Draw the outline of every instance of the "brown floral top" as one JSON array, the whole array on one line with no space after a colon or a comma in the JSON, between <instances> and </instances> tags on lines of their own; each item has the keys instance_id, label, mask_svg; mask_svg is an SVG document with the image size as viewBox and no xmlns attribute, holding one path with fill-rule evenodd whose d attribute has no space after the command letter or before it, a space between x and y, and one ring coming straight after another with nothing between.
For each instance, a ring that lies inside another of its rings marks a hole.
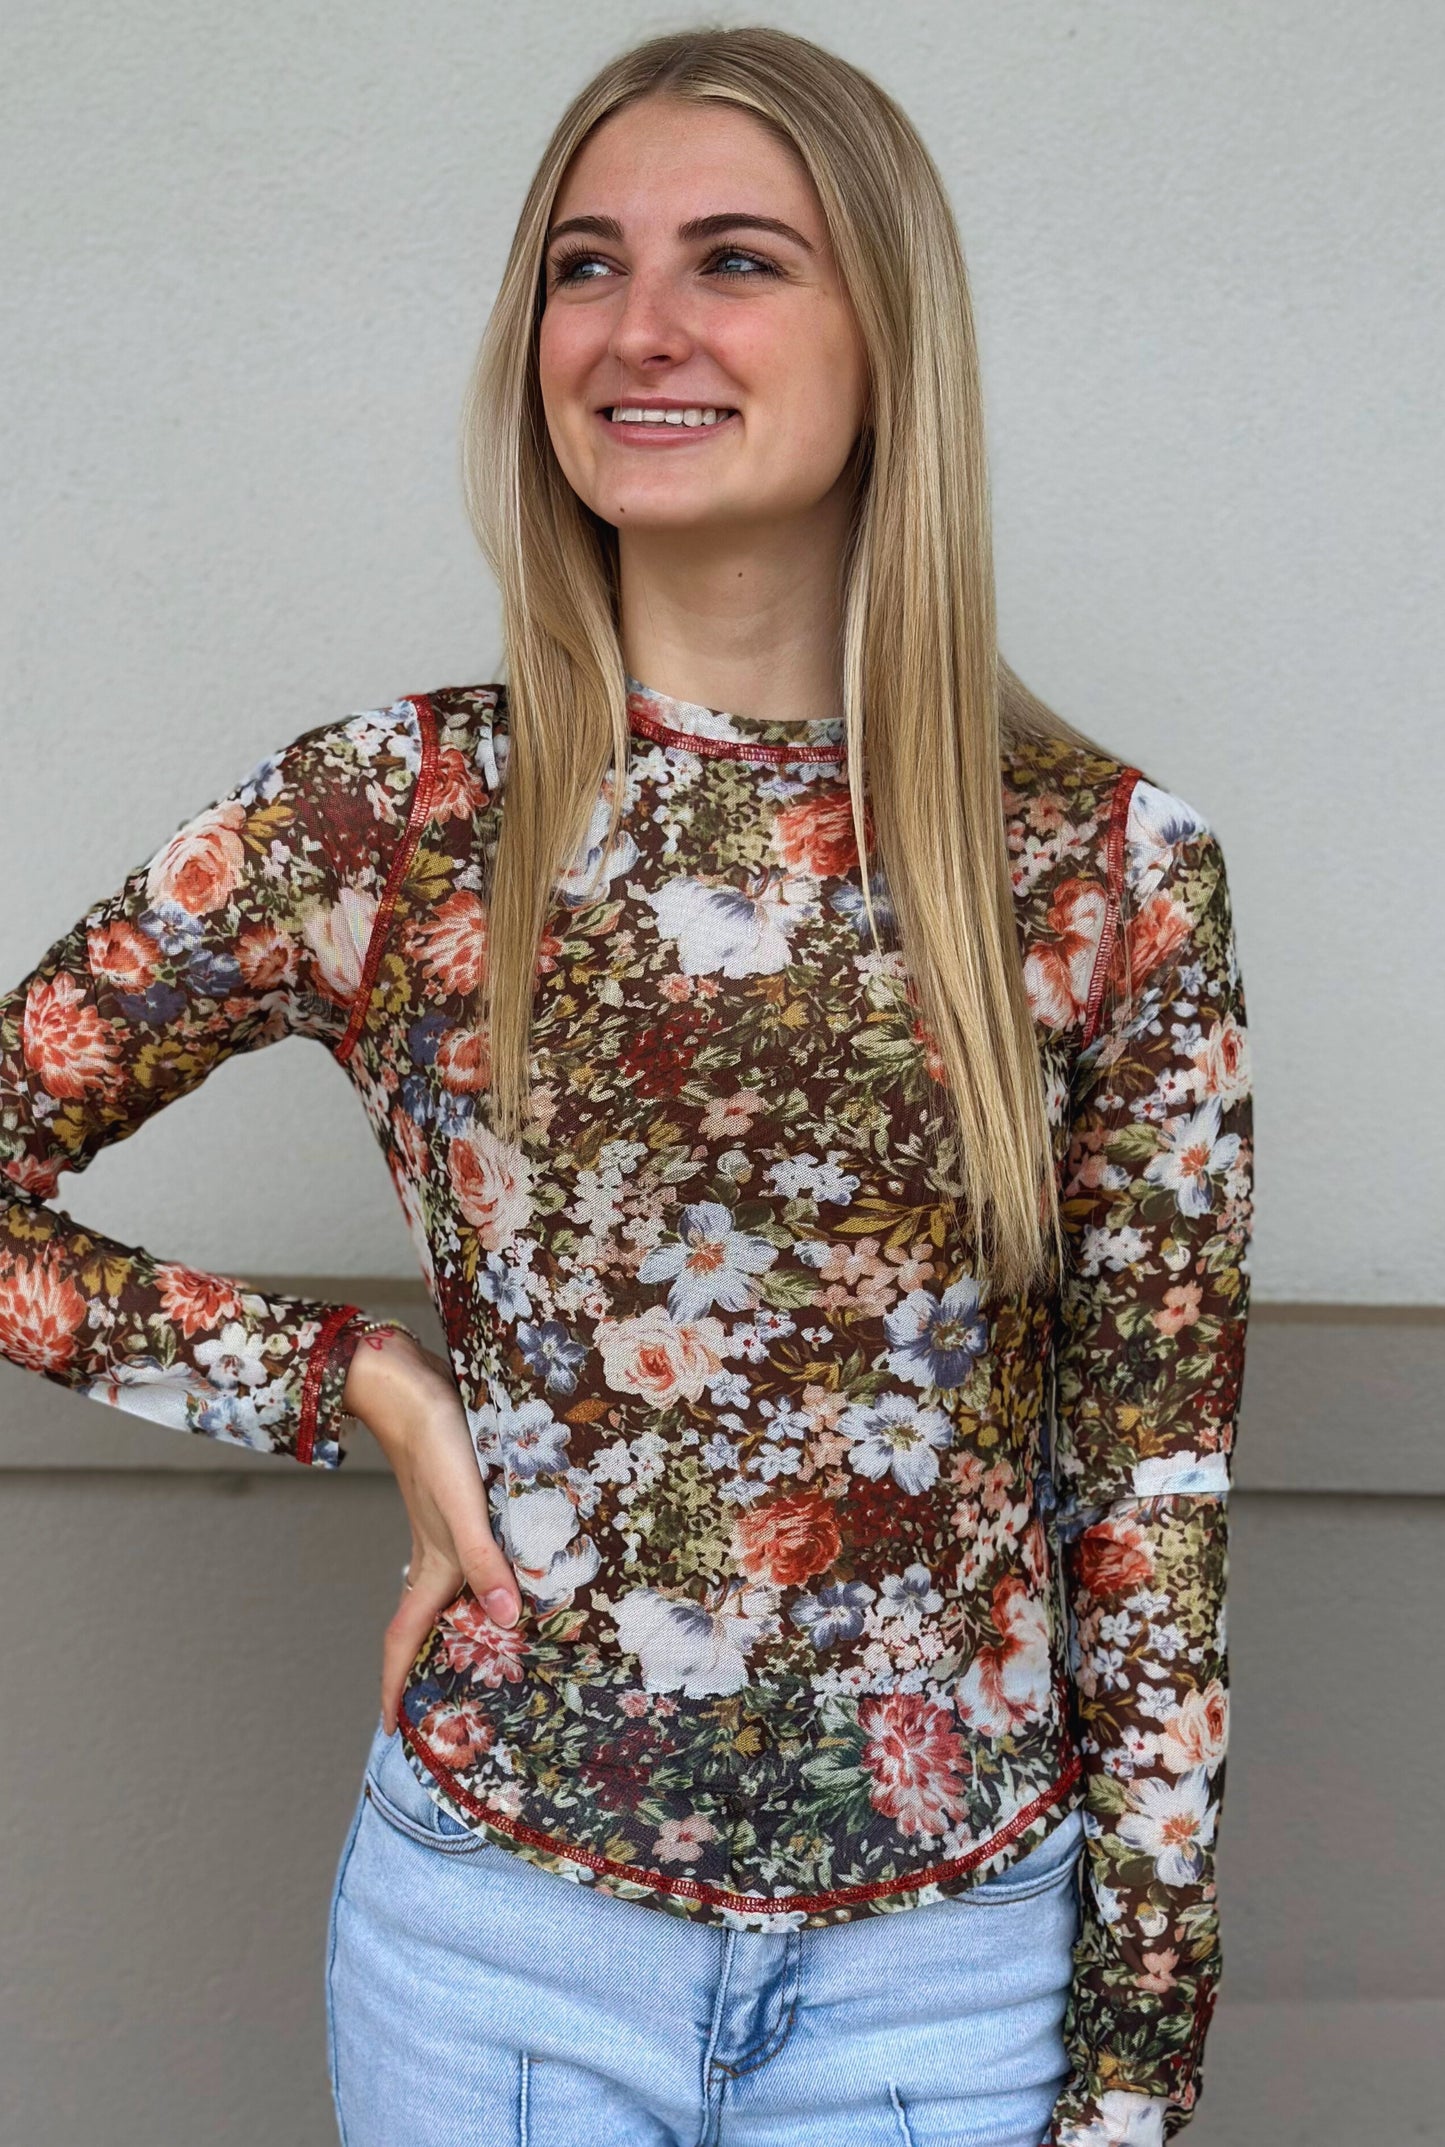
<instances>
[{"instance_id":1,"label":"brown floral top","mask_svg":"<svg viewBox=\"0 0 1445 2147\"><path fill-rule=\"evenodd\" d=\"M1059 742L1010 749L1001 772L1016 901L1071 1250L1061 1290L1006 1295L971 1263L939 1079L876 873L881 953L867 932L838 723L766 724L671 699L632 681L624 821L605 850L609 781L550 913L539 959L530 1122L515 1146L487 1127L488 1055L468 1016L487 958L487 875L506 789L506 689L453 687L316 727L274 754L97 902L0 1003L0 1352L51 1380L156 1422L335 1468L351 1424L340 1404L361 1308L266 1292L103 1237L48 1204L60 1182L235 1054L299 1033L344 1067L377 1134L443 1326L500 1535L525 1591L522 1623L500 1632L465 1591L441 1618L411 1669L402 1722L415 1769L450 1814L561 1876L700 1921L774 1931L912 1909L1000 1873L1082 1803L1089 1837L1057 2147L1169 2137L1193 2107L1220 1962L1213 1857L1226 1747L1226 1504L1247 1310L1251 1130L1244 1004L1220 844L1198 811L1115 759Z\"/></svg>"}]
</instances>

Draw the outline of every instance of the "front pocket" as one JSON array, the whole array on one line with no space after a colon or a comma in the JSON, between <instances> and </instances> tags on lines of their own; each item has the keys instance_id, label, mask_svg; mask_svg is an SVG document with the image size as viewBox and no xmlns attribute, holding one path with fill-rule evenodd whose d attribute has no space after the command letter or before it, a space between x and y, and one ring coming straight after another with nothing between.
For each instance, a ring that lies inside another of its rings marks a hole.
<instances>
[{"instance_id":1,"label":"front pocket","mask_svg":"<svg viewBox=\"0 0 1445 2147\"><path fill-rule=\"evenodd\" d=\"M467 1830L457 1834L445 1834L433 1829L399 1809L368 1779L364 1786L367 1799L378 1815L396 1830L427 1847L448 1855L473 1854L494 1846L490 1841Z\"/></svg>"},{"instance_id":2,"label":"front pocket","mask_svg":"<svg viewBox=\"0 0 1445 2147\"><path fill-rule=\"evenodd\" d=\"M984 1907L1004 1907L1064 1888L1075 1876L1084 1846L1082 1814L1076 1810L1012 1867L962 1893L949 1897L957 1905Z\"/></svg>"},{"instance_id":3,"label":"front pocket","mask_svg":"<svg viewBox=\"0 0 1445 2147\"><path fill-rule=\"evenodd\" d=\"M366 1798L380 1818L399 1832L422 1845L448 1855L473 1855L496 1848L488 1837L461 1824L439 1806L413 1771L398 1730L375 1750L365 1772L363 1787Z\"/></svg>"}]
</instances>

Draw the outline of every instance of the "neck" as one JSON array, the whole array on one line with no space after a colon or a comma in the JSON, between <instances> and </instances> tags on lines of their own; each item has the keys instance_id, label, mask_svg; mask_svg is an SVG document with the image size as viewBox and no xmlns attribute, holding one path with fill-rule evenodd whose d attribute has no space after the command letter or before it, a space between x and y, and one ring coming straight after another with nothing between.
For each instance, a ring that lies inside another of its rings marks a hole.
<instances>
[{"instance_id":1,"label":"neck","mask_svg":"<svg viewBox=\"0 0 1445 2147\"><path fill-rule=\"evenodd\" d=\"M772 722L809 721L835 716L841 704L841 567L847 532L848 500L830 495L806 516L763 526L692 531L632 529L619 531L621 639L626 671L651 688L683 700Z\"/></svg>"}]
</instances>

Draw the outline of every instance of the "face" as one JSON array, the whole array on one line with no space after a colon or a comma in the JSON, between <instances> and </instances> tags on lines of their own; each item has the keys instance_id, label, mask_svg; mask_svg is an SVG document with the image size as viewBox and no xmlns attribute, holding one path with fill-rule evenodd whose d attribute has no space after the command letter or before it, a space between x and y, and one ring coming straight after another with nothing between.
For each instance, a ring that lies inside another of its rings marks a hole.
<instances>
[{"instance_id":1,"label":"face","mask_svg":"<svg viewBox=\"0 0 1445 2147\"><path fill-rule=\"evenodd\" d=\"M736 108L651 97L603 121L575 157L554 204L545 263L545 307L540 328L540 385L551 441L567 480L594 513L620 530L699 534L807 518L831 510L848 487L847 467L866 408L866 364L861 338L834 262L817 193L799 159L752 116ZM639 421L617 414L640 408L656 413ZM669 405L682 424L657 418Z\"/></svg>"}]
</instances>

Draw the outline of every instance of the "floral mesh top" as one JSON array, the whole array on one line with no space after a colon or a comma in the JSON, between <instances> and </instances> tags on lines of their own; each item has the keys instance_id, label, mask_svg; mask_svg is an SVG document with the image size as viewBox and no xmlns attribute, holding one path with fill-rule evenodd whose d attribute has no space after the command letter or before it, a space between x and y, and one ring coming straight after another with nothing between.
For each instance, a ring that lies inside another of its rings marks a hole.
<instances>
[{"instance_id":1,"label":"floral mesh top","mask_svg":"<svg viewBox=\"0 0 1445 2147\"><path fill-rule=\"evenodd\" d=\"M443 1327L500 1534L524 1591L521 1623L496 1630L467 1591L442 1615L411 1669L401 1724L415 1770L450 1815L563 1877L705 1922L773 1931L926 1905L999 1874L1081 1804L1088 1834L1067 2038L1073 2070L1049 2133L1057 2147L1171 2137L1193 2108L1220 1963L1213 1856L1226 1746L1226 1505L1247 1311L1252 1137L1244 1004L1221 846L1197 810L1115 759L1056 741L1009 748L1000 774L1025 974L1040 1046L1071 1260L1059 1289L1005 1295L970 1263L938 1078L876 871L882 953L867 933L838 722L774 725L705 709L629 682L631 744L621 836L604 852L610 775L548 919L539 962L529 1125L515 1146L487 1126L488 1055L468 1016L487 958L487 876L506 790L506 688L452 687L308 730L175 832L0 1000L0 1350L16 1365L157 1423L336 1468L351 1424L340 1403L362 1308L267 1292L104 1237L49 1204L61 1181L237 1053L301 1034L344 1068L377 1135Z\"/></svg>"}]
</instances>

